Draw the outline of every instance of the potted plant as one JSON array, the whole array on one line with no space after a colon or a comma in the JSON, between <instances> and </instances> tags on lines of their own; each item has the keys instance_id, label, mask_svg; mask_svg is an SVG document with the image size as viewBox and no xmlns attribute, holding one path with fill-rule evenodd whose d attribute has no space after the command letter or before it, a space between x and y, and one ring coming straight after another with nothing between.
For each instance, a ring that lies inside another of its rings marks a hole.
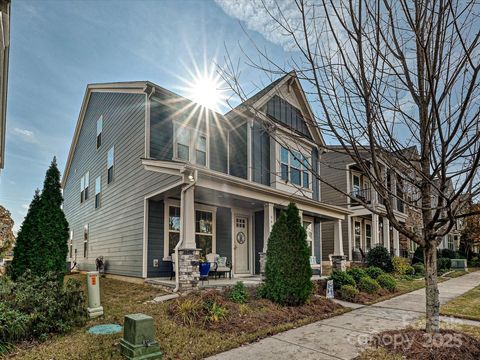
<instances>
[{"instance_id":1,"label":"potted plant","mask_svg":"<svg viewBox=\"0 0 480 360\"><path fill-rule=\"evenodd\" d=\"M210 263L206 261L206 259L202 257L199 262L199 268L200 276L201 278L205 278L208 277L210 269Z\"/></svg>"}]
</instances>

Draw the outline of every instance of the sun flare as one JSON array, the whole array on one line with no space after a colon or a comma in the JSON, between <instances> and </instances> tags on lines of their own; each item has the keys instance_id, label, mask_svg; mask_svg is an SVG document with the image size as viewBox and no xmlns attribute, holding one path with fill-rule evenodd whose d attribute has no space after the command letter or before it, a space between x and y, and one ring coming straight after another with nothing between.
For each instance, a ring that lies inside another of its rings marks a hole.
<instances>
[{"instance_id":1,"label":"sun flare","mask_svg":"<svg viewBox=\"0 0 480 360\"><path fill-rule=\"evenodd\" d=\"M221 81L217 78L211 76L203 75L195 78L192 82L189 87L189 96L192 100L200 105L213 110L218 110L224 100L224 95L223 93Z\"/></svg>"}]
</instances>

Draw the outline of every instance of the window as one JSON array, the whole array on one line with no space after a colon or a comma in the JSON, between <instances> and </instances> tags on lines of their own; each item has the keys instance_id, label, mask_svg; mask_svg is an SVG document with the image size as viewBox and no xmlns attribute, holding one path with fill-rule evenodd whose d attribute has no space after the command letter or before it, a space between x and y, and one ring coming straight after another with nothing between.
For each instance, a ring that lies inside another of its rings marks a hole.
<instances>
[{"instance_id":1,"label":"window","mask_svg":"<svg viewBox=\"0 0 480 360\"><path fill-rule=\"evenodd\" d=\"M380 244L384 244L384 231L383 220L381 217L379 220L379 231L378 236L379 242Z\"/></svg>"},{"instance_id":2,"label":"window","mask_svg":"<svg viewBox=\"0 0 480 360\"><path fill-rule=\"evenodd\" d=\"M372 242L372 229L371 224L367 223L365 225L365 235L366 245L366 249L368 252L371 248Z\"/></svg>"},{"instance_id":3,"label":"window","mask_svg":"<svg viewBox=\"0 0 480 360\"><path fill-rule=\"evenodd\" d=\"M204 136L199 136L197 137L196 146L196 151L195 155L196 163L199 165L206 166L206 137Z\"/></svg>"},{"instance_id":4,"label":"window","mask_svg":"<svg viewBox=\"0 0 480 360\"><path fill-rule=\"evenodd\" d=\"M96 144L97 150L101 145L102 139L103 121L103 115L97 119L97 125L96 140Z\"/></svg>"},{"instance_id":5,"label":"window","mask_svg":"<svg viewBox=\"0 0 480 360\"><path fill-rule=\"evenodd\" d=\"M88 250L89 232L89 225L87 224L85 225L84 226L84 254L83 252L84 258L86 258L88 257Z\"/></svg>"},{"instance_id":6,"label":"window","mask_svg":"<svg viewBox=\"0 0 480 360\"><path fill-rule=\"evenodd\" d=\"M454 250L454 240L453 236L449 234L447 237L447 245L449 250Z\"/></svg>"},{"instance_id":7,"label":"window","mask_svg":"<svg viewBox=\"0 0 480 360\"><path fill-rule=\"evenodd\" d=\"M100 176L96 178L95 183L95 207L96 209L100 207L101 187L101 176Z\"/></svg>"},{"instance_id":8,"label":"window","mask_svg":"<svg viewBox=\"0 0 480 360\"><path fill-rule=\"evenodd\" d=\"M303 226L306 232L306 238L307 244L309 248L309 251L312 256L314 256L314 252L313 239L314 239L313 232L313 222L311 221L305 220L307 221L303 221Z\"/></svg>"},{"instance_id":9,"label":"window","mask_svg":"<svg viewBox=\"0 0 480 360\"><path fill-rule=\"evenodd\" d=\"M114 147L113 147L108 151L107 158L107 183L109 184L113 181L114 173Z\"/></svg>"},{"instance_id":10,"label":"window","mask_svg":"<svg viewBox=\"0 0 480 360\"><path fill-rule=\"evenodd\" d=\"M73 255L73 230L70 230L69 235L69 258L71 259Z\"/></svg>"},{"instance_id":11,"label":"window","mask_svg":"<svg viewBox=\"0 0 480 360\"><path fill-rule=\"evenodd\" d=\"M354 230L354 245L355 249L360 249L361 245L361 224L359 221L355 221Z\"/></svg>"},{"instance_id":12,"label":"window","mask_svg":"<svg viewBox=\"0 0 480 360\"><path fill-rule=\"evenodd\" d=\"M216 252L215 234L215 208L202 205L195 205L195 237L196 247L201 249L201 256L205 257L207 254ZM178 201L171 200L165 203L165 232L167 241L164 244L164 258L168 260L173 255L175 247L178 243L180 238L181 216L181 210Z\"/></svg>"},{"instance_id":13,"label":"window","mask_svg":"<svg viewBox=\"0 0 480 360\"><path fill-rule=\"evenodd\" d=\"M360 180L360 176L353 174L352 177L352 195L355 196L359 196L360 194L361 189Z\"/></svg>"},{"instance_id":14,"label":"window","mask_svg":"<svg viewBox=\"0 0 480 360\"><path fill-rule=\"evenodd\" d=\"M168 244L170 252L174 252L173 251L178 243L180 238L180 207L174 206L168 206ZM170 255L170 253L166 253L169 255Z\"/></svg>"},{"instance_id":15,"label":"window","mask_svg":"<svg viewBox=\"0 0 480 360\"><path fill-rule=\"evenodd\" d=\"M196 210L195 215L195 229L196 245L198 249L201 249L201 256L207 256L205 255L213 252L213 216L212 212Z\"/></svg>"},{"instance_id":16,"label":"window","mask_svg":"<svg viewBox=\"0 0 480 360\"><path fill-rule=\"evenodd\" d=\"M294 185L301 186L308 189L310 187L309 180L309 174L308 170L309 158L305 156L298 151L292 150L290 151L286 148L282 146L280 152L280 163L281 169L280 176L282 180L289 181Z\"/></svg>"},{"instance_id":17,"label":"window","mask_svg":"<svg viewBox=\"0 0 480 360\"><path fill-rule=\"evenodd\" d=\"M88 200L89 196L89 172L88 172L83 176L82 175L80 183L81 182L80 186L81 194L81 203L82 203L87 200Z\"/></svg>"},{"instance_id":18,"label":"window","mask_svg":"<svg viewBox=\"0 0 480 360\"><path fill-rule=\"evenodd\" d=\"M179 125L175 125L175 158L182 161L190 162L190 161L202 166L207 166L207 139L206 135L198 132L198 130L185 126Z\"/></svg>"}]
</instances>

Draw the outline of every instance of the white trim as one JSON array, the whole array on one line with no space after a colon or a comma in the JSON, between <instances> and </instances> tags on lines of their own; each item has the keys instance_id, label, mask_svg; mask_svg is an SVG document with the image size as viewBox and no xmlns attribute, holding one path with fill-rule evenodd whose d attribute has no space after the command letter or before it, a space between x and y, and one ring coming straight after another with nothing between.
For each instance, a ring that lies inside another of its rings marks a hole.
<instances>
[{"instance_id":1,"label":"white trim","mask_svg":"<svg viewBox=\"0 0 480 360\"><path fill-rule=\"evenodd\" d=\"M254 180L253 179L253 171L252 156L253 146L252 141L253 121L251 118L247 123L247 179L250 181Z\"/></svg>"},{"instance_id":2,"label":"white trim","mask_svg":"<svg viewBox=\"0 0 480 360\"><path fill-rule=\"evenodd\" d=\"M304 216L302 211L301 221L302 219L302 225L306 222L311 224L312 228L311 250L312 250L310 255L313 256L315 256L315 222L313 217L308 216ZM307 242L308 240L308 235L307 237Z\"/></svg>"}]
</instances>

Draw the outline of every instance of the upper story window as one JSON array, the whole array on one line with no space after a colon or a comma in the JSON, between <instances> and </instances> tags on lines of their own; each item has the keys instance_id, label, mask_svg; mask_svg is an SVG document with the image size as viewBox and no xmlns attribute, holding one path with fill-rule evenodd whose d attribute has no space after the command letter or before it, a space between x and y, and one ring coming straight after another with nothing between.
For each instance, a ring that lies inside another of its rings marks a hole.
<instances>
[{"instance_id":1,"label":"upper story window","mask_svg":"<svg viewBox=\"0 0 480 360\"><path fill-rule=\"evenodd\" d=\"M109 184L113 181L114 175L114 147L113 147L108 151L107 158L107 183Z\"/></svg>"},{"instance_id":2,"label":"upper story window","mask_svg":"<svg viewBox=\"0 0 480 360\"><path fill-rule=\"evenodd\" d=\"M81 199L80 198L81 202L82 203L87 200L88 200L89 196L89 172L86 173L86 174L81 177L80 183Z\"/></svg>"},{"instance_id":3,"label":"upper story window","mask_svg":"<svg viewBox=\"0 0 480 360\"><path fill-rule=\"evenodd\" d=\"M96 130L96 144L97 150L101 145L102 139L103 121L103 115L97 119Z\"/></svg>"},{"instance_id":4,"label":"upper story window","mask_svg":"<svg viewBox=\"0 0 480 360\"><path fill-rule=\"evenodd\" d=\"M280 152L281 174L280 176L282 180L289 181L293 184L305 188L310 188L309 170L308 167L309 162L309 158L300 153L299 151L291 150L290 151L286 148L282 146Z\"/></svg>"},{"instance_id":5,"label":"upper story window","mask_svg":"<svg viewBox=\"0 0 480 360\"><path fill-rule=\"evenodd\" d=\"M101 176L100 176L96 178L95 183L95 207L96 209L100 207L101 187Z\"/></svg>"},{"instance_id":6,"label":"upper story window","mask_svg":"<svg viewBox=\"0 0 480 360\"><path fill-rule=\"evenodd\" d=\"M174 157L178 160L195 163L202 166L207 166L207 155L208 151L207 140L207 136L195 129L183 125L175 124L174 143Z\"/></svg>"}]
</instances>

